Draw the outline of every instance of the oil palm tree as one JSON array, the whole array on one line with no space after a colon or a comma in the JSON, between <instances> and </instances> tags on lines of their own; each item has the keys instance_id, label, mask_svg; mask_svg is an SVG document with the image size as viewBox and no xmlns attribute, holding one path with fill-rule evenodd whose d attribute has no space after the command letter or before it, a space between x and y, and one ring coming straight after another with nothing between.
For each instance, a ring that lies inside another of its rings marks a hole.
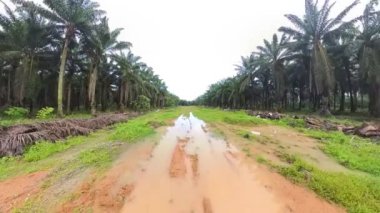
<instances>
[{"instance_id":1,"label":"oil palm tree","mask_svg":"<svg viewBox=\"0 0 380 213\"><path fill-rule=\"evenodd\" d=\"M0 36L1 57L12 60L13 65L16 69L14 90L18 105L23 105L24 98L28 98L32 102L38 91L37 87L40 85L37 81L37 76L35 69L39 56L49 50L48 49L54 45L54 38L56 35L51 24L50 24L34 11L27 11L15 12L3 2L7 15L0 15L0 25L2 29Z\"/></svg>"},{"instance_id":2,"label":"oil palm tree","mask_svg":"<svg viewBox=\"0 0 380 213\"><path fill-rule=\"evenodd\" d=\"M274 34L271 42L265 39L264 42L264 46L259 46L257 47L259 51L257 54L261 55L263 59L269 66L274 77L275 82L276 96L277 101L282 101L285 95L286 85L285 67L284 63L286 60L290 60L293 54L287 46L289 41L289 37L285 37L284 33L279 41L277 34Z\"/></svg>"},{"instance_id":3,"label":"oil palm tree","mask_svg":"<svg viewBox=\"0 0 380 213\"><path fill-rule=\"evenodd\" d=\"M361 30L360 34L355 42L360 46L359 55L359 59L360 71L362 79L368 84L369 88L369 97L370 101L369 108L369 112L373 115L379 117L380 115L380 76L379 72L380 66L380 14L376 11L375 6L379 4L377 0L372 0L366 7L364 11L362 16L356 19L360 21L361 25Z\"/></svg>"},{"instance_id":4,"label":"oil palm tree","mask_svg":"<svg viewBox=\"0 0 380 213\"><path fill-rule=\"evenodd\" d=\"M133 88L134 82L142 82L142 81L141 77L137 73L140 68L140 63L141 57L137 56L136 56L131 52L129 51L126 56L123 52L122 54L113 56L114 60L117 62L120 74L119 91L119 107L121 111L124 111L125 107L128 103L128 101L130 98L130 93Z\"/></svg>"},{"instance_id":5,"label":"oil palm tree","mask_svg":"<svg viewBox=\"0 0 380 213\"><path fill-rule=\"evenodd\" d=\"M290 14L285 15L286 17L294 26L293 28L287 27L282 27L278 30L295 38L309 38L308 42L311 47L311 65L310 74L312 81L312 87L317 95L322 97L321 110L321 114L329 114L329 100L330 94L335 82L334 80L333 69L323 41L327 35L328 37L330 34L342 32L347 25L342 21L346 16L360 1L356 0L347 7L335 17L331 19L330 14L331 10L335 4L330 4L330 0L325 0L321 8L318 7L318 0L316 3L312 0L305 0L305 14L303 18Z\"/></svg>"},{"instance_id":6,"label":"oil palm tree","mask_svg":"<svg viewBox=\"0 0 380 213\"><path fill-rule=\"evenodd\" d=\"M96 86L98 75L98 71L101 66L101 63L107 63L107 59L113 54L117 51L121 51L130 48L131 43L127 42L119 42L117 39L123 29L119 28L111 31L108 24L108 20L105 16L104 18L102 18L100 23L94 26L92 32L87 35L83 36L83 38L85 45L85 50L89 56L91 60L90 74L88 92L88 96L91 108L91 114L94 115L96 114Z\"/></svg>"},{"instance_id":7,"label":"oil palm tree","mask_svg":"<svg viewBox=\"0 0 380 213\"><path fill-rule=\"evenodd\" d=\"M99 8L99 4L90 0L43 0L44 4L50 9L46 9L42 6L29 1L21 0L11 0L15 3L27 10L37 11L38 13L56 24L57 29L64 33L62 50L60 58L57 101L58 109L57 111L59 116L63 116L63 92L64 78L66 67L66 62L69 49L69 44L79 35L88 34L95 23L104 12L98 9Z\"/></svg>"}]
</instances>

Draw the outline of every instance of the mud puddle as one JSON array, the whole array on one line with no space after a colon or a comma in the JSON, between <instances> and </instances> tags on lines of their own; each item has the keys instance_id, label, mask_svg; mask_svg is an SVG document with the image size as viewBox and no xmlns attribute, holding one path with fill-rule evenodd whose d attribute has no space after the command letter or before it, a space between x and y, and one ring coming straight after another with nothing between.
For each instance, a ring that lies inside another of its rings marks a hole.
<instances>
[{"instance_id":1,"label":"mud puddle","mask_svg":"<svg viewBox=\"0 0 380 213\"><path fill-rule=\"evenodd\" d=\"M242 212L282 212L283 207L263 184L256 180L255 176L238 157L238 150L232 145L220 139L213 138L208 132L204 122L190 114L189 117L182 116L176 120L175 125L169 128L153 152L151 159L144 164L139 174L135 176L134 190L126 200L121 212L202 212Z\"/></svg>"}]
</instances>

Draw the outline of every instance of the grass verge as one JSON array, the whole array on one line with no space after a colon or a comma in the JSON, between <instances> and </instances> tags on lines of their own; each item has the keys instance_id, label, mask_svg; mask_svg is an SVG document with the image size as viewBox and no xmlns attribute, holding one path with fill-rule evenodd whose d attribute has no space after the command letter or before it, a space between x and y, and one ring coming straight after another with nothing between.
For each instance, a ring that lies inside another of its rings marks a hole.
<instances>
[{"instance_id":1,"label":"grass verge","mask_svg":"<svg viewBox=\"0 0 380 213\"><path fill-rule=\"evenodd\" d=\"M304 134L319 140L322 142L322 150L326 153L331 156L335 159L342 165L348 168L365 172L380 177L380 146L372 142L368 139L361 138L356 136L346 135L340 132L327 132L319 131L315 130L303 129Z\"/></svg>"},{"instance_id":2,"label":"grass verge","mask_svg":"<svg viewBox=\"0 0 380 213\"><path fill-rule=\"evenodd\" d=\"M380 179L369 176L354 175L350 174L326 172L318 169L306 163L297 157L292 156L286 161L291 162L289 166L272 166L281 174L295 183L304 185L311 189L324 198L345 207L350 212L380 212Z\"/></svg>"}]
</instances>

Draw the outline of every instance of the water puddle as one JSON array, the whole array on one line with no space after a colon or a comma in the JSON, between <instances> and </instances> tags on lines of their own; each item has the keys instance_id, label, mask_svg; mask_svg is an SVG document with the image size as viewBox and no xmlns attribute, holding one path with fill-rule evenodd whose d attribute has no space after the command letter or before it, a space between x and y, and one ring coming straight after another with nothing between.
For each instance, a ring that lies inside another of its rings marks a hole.
<instances>
[{"instance_id":1,"label":"water puddle","mask_svg":"<svg viewBox=\"0 0 380 213\"><path fill-rule=\"evenodd\" d=\"M234 146L220 139L212 137L207 129L207 125L192 114L188 117L182 116L177 119L174 126L169 128L153 152L150 160L145 164L136 178L134 191L125 202L121 212L153 213L160 212L170 213L191 212L223 212L229 213L234 212L244 213L249 212L279 212L281 207L275 200L272 194L261 184L255 179L255 175L249 170L239 158L238 151Z\"/></svg>"}]
</instances>

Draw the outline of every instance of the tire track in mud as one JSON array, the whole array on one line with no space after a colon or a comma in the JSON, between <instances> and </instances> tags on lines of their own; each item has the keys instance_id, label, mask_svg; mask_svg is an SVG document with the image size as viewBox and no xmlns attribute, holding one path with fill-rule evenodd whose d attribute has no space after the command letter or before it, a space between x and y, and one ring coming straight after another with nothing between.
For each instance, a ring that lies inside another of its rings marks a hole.
<instances>
[{"instance_id":1,"label":"tire track in mud","mask_svg":"<svg viewBox=\"0 0 380 213\"><path fill-rule=\"evenodd\" d=\"M203 212L206 213L213 213L210 199L206 198L203 198L202 207L203 205Z\"/></svg>"},{"instance_id":2,"label":"tire track in mud","mask_svg":"<svg viewBox=\"0 0 380 213\"><path fill-rule=\"evenodd\" d=\"M186 163L186 155L184 149L184 147L178 141L177 145L176 145L173 153L169 171L170 176L173 178L181 178L185 177L187 172Z\"/></svg>"},{"instance_id":3,"label":"tire track in mud","mask_svg":"<svg viewBox=\"0 0 380 213\"><path fill-rule=\"evenodd\" d=\"M199 164L198 166L199 162L199 158L197 154L193 154L195 155L188 155L189 160L190 158L191 166L192 170L193 178L197 178L199 175Z\"/></svg>"}]
</instances>

